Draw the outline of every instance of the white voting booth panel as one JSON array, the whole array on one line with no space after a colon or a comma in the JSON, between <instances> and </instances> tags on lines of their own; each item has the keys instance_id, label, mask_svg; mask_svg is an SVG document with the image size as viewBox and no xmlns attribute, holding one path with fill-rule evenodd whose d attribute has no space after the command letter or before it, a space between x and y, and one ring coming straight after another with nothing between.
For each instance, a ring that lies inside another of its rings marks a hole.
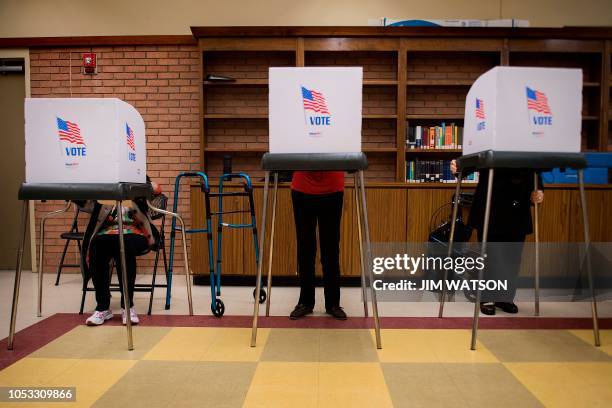
<instances>
[{"instance_id":1,"label":"white voting booth panel","mask_svg":"<svg viewBox=\"0 0 612 408\"><path fill-rule=\"evenodd\" d=\"M549 152L580 152L580 142L582 98L582 70L576 69L514 67L495 67L482 75L474 82L467 95L465 107L463 153L465 155L487 150L504 151Z\"/></svg>"},{"instance_id":2,"label":"white voting booth panel","mask_svg":"<svg viewBox=\"0 0 612 408\"><path fill-rule=\"evenodd\" d=\"M341 153L361 151L362 94L362 79L363 75L361 67L309 67L305 68L269 68L269 153Z\"/></svg>"},{"instance_id":3,"label":"white voting booth panel","mask_svg":"<svg viewBox=\"0 0 612 408\"><path fill-rule=\"evenodd\" d=\"M115 98L26 98L25 105L26 173L26 183L115 183L119 182L142 183L146 182L146 147L144 122L137 110L129 104Z\"/></svg>"}]
</instances>

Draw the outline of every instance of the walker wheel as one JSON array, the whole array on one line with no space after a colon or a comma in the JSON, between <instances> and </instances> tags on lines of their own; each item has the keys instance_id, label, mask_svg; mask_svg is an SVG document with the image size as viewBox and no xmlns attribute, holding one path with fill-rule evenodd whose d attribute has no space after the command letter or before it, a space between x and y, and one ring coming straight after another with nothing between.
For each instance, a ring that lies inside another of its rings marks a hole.
<instances>
[{"instance_id":1,"label":"walker wheel","mask_svg":"<svg viewBox=\"0 0 612 408\"><path fill-rule=\"evenodd\" d=\"M223 316L225 309L225 307L223 301L220 299L216 299L215 302L215 307L212 311L214 316L219 318Z\"/></svg>"},{"instance_id":2,"label":"walker wheel","mask_svg":"<svg viewBox=\"0 0 612 408\"><path fill-rule=\"evenodd\" d=\"M267 295L265 289L261 288L260 290L259 297L259 303L262 304L266 301L267 297ZM256 289L254 289L253 292L253 298L255 298Z\"/></svg>"}]
</instances>

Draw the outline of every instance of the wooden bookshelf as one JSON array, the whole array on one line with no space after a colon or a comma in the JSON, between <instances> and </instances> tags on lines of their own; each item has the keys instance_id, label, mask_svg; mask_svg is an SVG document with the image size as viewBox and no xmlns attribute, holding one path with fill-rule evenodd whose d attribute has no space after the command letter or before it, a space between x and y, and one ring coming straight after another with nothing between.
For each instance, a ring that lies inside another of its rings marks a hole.
<instances>
[{"instance_id":1,"label":"wooden bookshelf","mask_svg":"<svg viewBox=\"0 0 612 408\"><path fill-rule=\"evenodd\" d=\"M449 160L461 154L460 149L411 149L406 146L406 129L411 126L435 126L441 123L463 125L465 97L474 79L496 65L523 66L576 67L584 70L582 144L584 151L612 151L612 28L514 29L415 28L401 27L192 27L201 57L200 72L201 166L215 184L222 172L224 156L231 155L234 170L248 172L253 182L258 221L261 213L263 172L260 167L261 156L268 150L268 68L276 66L362 66L364 74L362 137L362 150L367 153L369 165L366 175L368 208L372 242L423 242L427 240L430 217L440 207L449 203L456 185L452 183L405 183L406 160ZM561 220L576 220L578 193L574 185L548 185L541 215L541 240L546 241L581 241L579 222L557 222ZM272 267L274 275L295 276L295 239L289 183L280 183L277 218L277 257ZM255 267L251 230L223 233L224 253L232 254L223 273L253 278ZM612 185L587 186L593 241L612 241L612 209L609 205ZM342 275L359 276L358 247L350 238L341 240ZM204 236L193 235L192 254L194 273L208 274L206 243ZM342 217L342 237L354 237L352 180L348 177L345 198L346 216ZM191 188L192 227L198 228L203 219L203 197L198 185ZM205 80L208 73L235 78L234 82L213 82ZM238 199L227 205L240 207ZM475 184L466 184L466 189L474 190ZM228 216L228 222L241 221ZM234 184L227 188L240 188Z\"/></svg>"},{"instance_id":2,"label":"wooden bookshelf","mask_svg":"<svg viewBox=\"0 0 612 408\"><path fill-rule=\"evenodd\" d=\"M267 149L267 126L268 68L275 66L362 66L364 71L363 110L363 150L377 156L372 164L379 167L368 173L368 182L403 182L405 178L405 162L408 157L434 155L458 156L462 152L456 149L410 149L406 147L406 129L411 126L434 126L442 123L463 125L464 101L469 88L477 77L496 65L581 68L584 76L582 145L584 151L612 151L612 108L611 29L583 29L578 35L576 29L481 29L477 30L449 29L346 27L215 28L193 27L192 31L198 40L201 57L201 115L202 165L205 172L218 167L224 153L233 155L233 167L250 166ZM205 80L208 73L233 78L233 82Z\"/></svg>"}]
</instances>

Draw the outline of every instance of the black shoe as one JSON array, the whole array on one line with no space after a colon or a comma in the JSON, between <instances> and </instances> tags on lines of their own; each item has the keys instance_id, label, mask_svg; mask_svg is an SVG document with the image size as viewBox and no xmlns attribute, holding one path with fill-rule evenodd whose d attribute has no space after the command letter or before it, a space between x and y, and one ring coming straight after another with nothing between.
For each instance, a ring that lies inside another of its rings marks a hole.
<instances>
[{"instance_id":1,"label":"black shoe","mask_svg":"<svg viewBox=\"0 0 612 408\"><path fill-rule=\"evenodd\" d=\"M302 304L298 304L294 309L289 316L291 320L297 320L313 312L313 308Z\"/></svg>"},{"instance_id":2,"label":"black shoe","mask_svg":"<svg viewBox=\"0 0 612 408\"><path fill-rule=\"evenodd\" d=\"M495 315L496 312L494 303L481 303L480 306L480 312L486 315Z\"/></svg>"},{"instance_id":3,"label":"black shoe","mask_svg":"<svg viewBox=\"0 0 612 408\"><path fill-rule=\"evenodd\" d=\"M514 303L508 302L495 302L495 306L499 308L503 311L510 314L514 314L518 313L518 308Z\"/></svg>"},{"instance_id":4,"label":"black shoe","mask_svg":"<svg viewBox=\"0 0 612 408\"><path fill-rule=\"evenodd\" d=\"M334 317L335 319L340 320L346 320L347 316L342 307L338 306L335 306L329 309L326 309L326 313Z\"/></svg>"}]
</instances>

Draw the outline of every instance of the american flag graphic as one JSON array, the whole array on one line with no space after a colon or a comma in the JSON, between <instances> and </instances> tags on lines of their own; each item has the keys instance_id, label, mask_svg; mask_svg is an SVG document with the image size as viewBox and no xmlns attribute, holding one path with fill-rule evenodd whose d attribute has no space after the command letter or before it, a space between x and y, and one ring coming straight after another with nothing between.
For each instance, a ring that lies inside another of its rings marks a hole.
<instances>
[{"instance_id":1,"label":"american flag graphic","mask_svg":"<svg viewBox=\"0 0 612 408\"><path fill-rule=\"evenodd\" d=\"M476 117L477 119L481 119L484 120L485 118L484 104L483 100L476 98L476 112L475 110Z\"/></svg>"},{"instance_id":2,"label":"american flag graphic","mask_svg":"<svg viewBox=\"0 0 612 408\"><path fill-rule=\"evenodd\" d=\"M127 144L131 150L135 151L136 150L135 146L135 142L133 130L131 129L127 123L126 122L126 126Z\"/></svg>"},{"instance_id":3,"label":"american flag graphic","mask_svg":"<svg viewBox=\"0 0 612 408\"><path fill-rule=\"evenodd\" d=\"M65 141L72 144L81 145L85 145L84 140L81 135L79 126L75 123L61 119L62 118L57 117L57 124L59 136L59 140Z\"/></svg>"},{"instance_id":4,"label":"american flag graphic","mask_svg":"<svg viewBox=\"0 0 612 408\"><path fill-rule=\"evenodd\" d=\"M304 110L310 110L317 113L324 114L330 114L326 104L325 98L322 93L310 90L302 86L302 90L303 102Z\"/></svg>"},{"instance_id":5,"label":"american flag graphic","mask_svg":"<svg viewBox=\"0 0 612 408\"><path fill-rule=\"evenodd\" d=\"M542 92L526 87L527 103L528 109L537 111L538 113L551 115L551 113L546 95Z\"/></svg>"}]
</instances>

